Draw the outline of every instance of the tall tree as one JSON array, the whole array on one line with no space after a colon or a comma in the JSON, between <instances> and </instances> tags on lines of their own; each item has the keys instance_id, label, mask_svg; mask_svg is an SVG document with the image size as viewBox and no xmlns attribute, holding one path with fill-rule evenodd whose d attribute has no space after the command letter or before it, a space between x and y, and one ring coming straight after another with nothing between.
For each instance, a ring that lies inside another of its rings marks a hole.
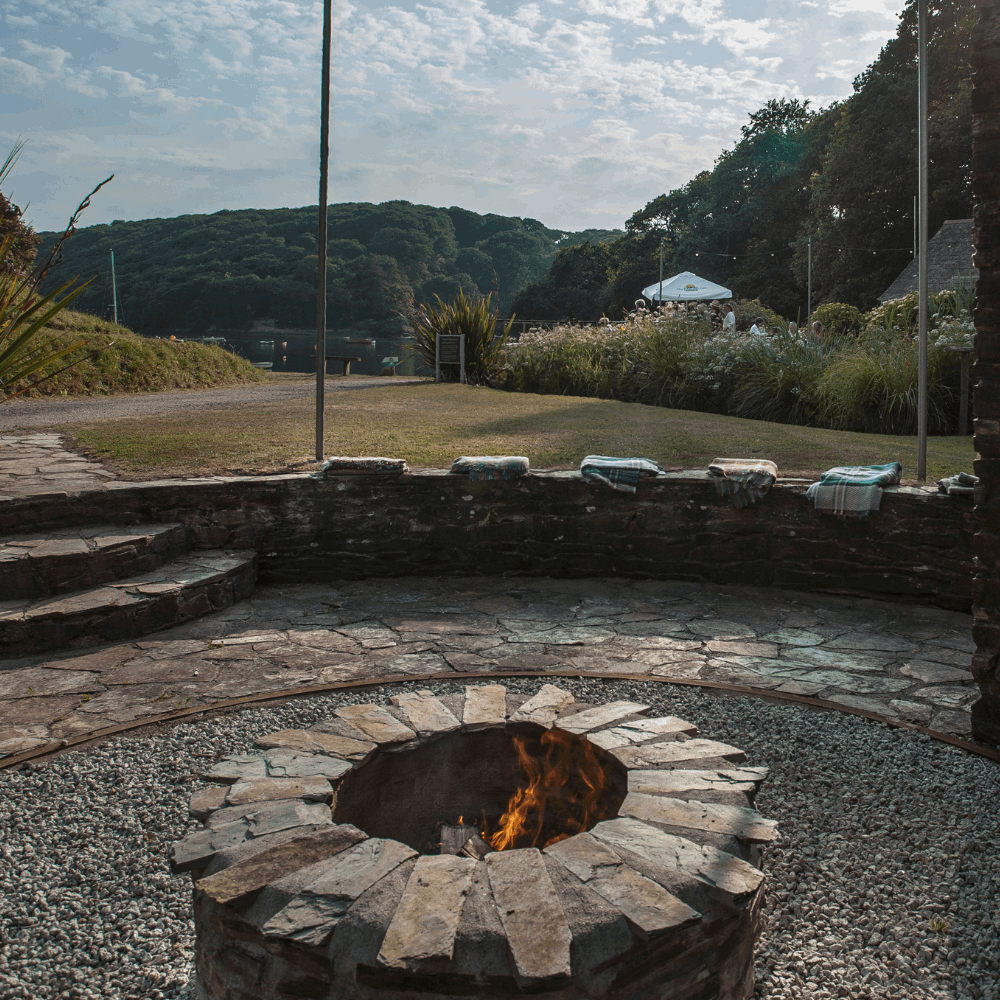
<instances>
[{"instance_id":1,"label":"tall tree","mask_svg":"<svg viewBox=\"0 0 1000 1000\"><path fill-rule=\"evenodd\" d=\"M808 219L796 242L795 267L800 283L805 279L807 236L812 236L814 300L844 301L868 309L911 258L914 195L917 189L917 77L916 0L908 0L895 37L888 42L874 63L854 81L854 93L841 107L819 174L814 178ZM930 205L929 220L932 235L946 219L971 216L971 175L970 40L975 14L973 0L930 0L928 15Z\"/></svg>"}]
</instances>

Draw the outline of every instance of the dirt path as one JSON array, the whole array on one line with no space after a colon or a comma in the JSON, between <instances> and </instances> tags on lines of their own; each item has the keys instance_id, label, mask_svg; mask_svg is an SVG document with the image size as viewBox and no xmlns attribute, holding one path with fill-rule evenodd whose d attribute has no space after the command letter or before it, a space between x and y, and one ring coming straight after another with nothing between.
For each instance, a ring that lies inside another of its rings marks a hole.
<instances>
[{"instance_id":1,"label":"dirt path","mask_svg":"<svg viewBox=\"0 0 1000 1000\"><path fill-rule=\"evenodd\" d=\"M223 409L264 402L276 402L313 396L315 389L314 377L307 375L277 375L264 384L199 390L118 395L109 397L17 399L0 406L0 432L41 429L63 424L126 419L151 415L197 410ZM426 379L414 377L347 377L327 376L326 393L350 391L375 386L412 384Z\"/></svg>"}]
</instances>

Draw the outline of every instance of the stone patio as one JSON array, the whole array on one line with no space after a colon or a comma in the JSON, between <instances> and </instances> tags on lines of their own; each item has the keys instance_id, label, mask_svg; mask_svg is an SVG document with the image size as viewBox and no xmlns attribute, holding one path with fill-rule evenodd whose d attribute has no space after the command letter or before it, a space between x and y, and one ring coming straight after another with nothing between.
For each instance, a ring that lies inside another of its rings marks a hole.
<instances>
[{"instance_id":1,"label":"stone patio","mask_svg":"<svg viewBox=\"0 0 1000 1000\"><path fill-rule=\"evenodd\" d=\"M117 479L114 474L99 464L66 449L60 435L53 433L23 434L0 434L0 497L19 497L47 491L72 493L82 490L102 489L106 482Z\"/></svg>"},{"instance_id":2,"label":"stone patio","mask_svg":"<svg viewBox=\"0 0 1000 1000\"><path fill-rule=\"evenodd\" d=\"M0 661L0 752L10 754L136 720L249 695L348 681L457 672L570 671L700 680L810 696L963 736L970 731L969 707L978 694L969 669L972 650L969 615L936 608L863 599L665 581L460 579L367 580L334 586L260 587L254 596L224 611L158 633L152 638L65 654L44 654Z\"/></svg>"},{"instance_id":3,"label":"stone patio","mask_svg":"<svg viewBox=\"0 0 1000 1000\"><path fill-rule=\"evenodd\" d=\"M9 755L122 724L244 696L392 676L528 670L618 674L696 680L809 696L963 736L971 731L969 707L979 694L971 676L971 615L928 606L749 587L612 579L409 578L344 583L259 587L254 596L220 612L155 633L152 637L73 652L0 657L0 755ZM108 488L115 474L65 449L58 434L1 435L0 498Z\"/></svg>"}]
</instances>

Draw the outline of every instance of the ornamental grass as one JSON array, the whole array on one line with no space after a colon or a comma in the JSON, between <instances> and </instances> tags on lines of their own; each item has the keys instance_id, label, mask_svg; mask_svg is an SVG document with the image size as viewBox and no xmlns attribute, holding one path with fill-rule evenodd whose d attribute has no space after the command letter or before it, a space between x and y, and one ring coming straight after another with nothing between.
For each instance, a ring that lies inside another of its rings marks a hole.
<instances>
[{"instance_id":1,"label":"ornamental grass","mask_svg":"<svg viewBox=\"0 0 1000 1000\"><path fill-rule=\"evenodd\" d=\"M621 326L558 326L553 329L529 331L507 350L504 388L511 391L586 396L805 426L896 435L916 434L917 347L908 322L909 302L887 303L863 317L861 331L818 339L789 333L782 327L767 337L716 333L697 313L633 314ZM938 295L929 338L929 433L946 434L958 432L959 357L947 347L971 344L972 322L957 304L954 292Z\"/></svg>"}]
</instances>

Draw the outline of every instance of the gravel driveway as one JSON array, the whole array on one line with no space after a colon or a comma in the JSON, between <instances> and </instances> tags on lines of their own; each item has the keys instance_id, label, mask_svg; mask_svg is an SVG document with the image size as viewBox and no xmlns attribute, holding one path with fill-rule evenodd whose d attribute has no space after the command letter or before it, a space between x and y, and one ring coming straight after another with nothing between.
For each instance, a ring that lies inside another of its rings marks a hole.
<instances>
[{"instance_id":1,"label":"gravel driveway","mask_svg":"<svg viewBox=\"0 0 1000 1000\"><path fill-rule=\"evenodd\" d=\"M183 390L110 396L106 397L18 399L0 406L0 432L24 429L40 429L62 424L124 419L176 412L230 408L248 404L275 402L311 397L315 394L315 382L312 376L279 376L265 384L189 391ZM326 393L350 391L375 386L411 384L427 381L421 377L397 377L389 379L376 376L360 378L327 377Z\"/></svg>"}]
</instances>

